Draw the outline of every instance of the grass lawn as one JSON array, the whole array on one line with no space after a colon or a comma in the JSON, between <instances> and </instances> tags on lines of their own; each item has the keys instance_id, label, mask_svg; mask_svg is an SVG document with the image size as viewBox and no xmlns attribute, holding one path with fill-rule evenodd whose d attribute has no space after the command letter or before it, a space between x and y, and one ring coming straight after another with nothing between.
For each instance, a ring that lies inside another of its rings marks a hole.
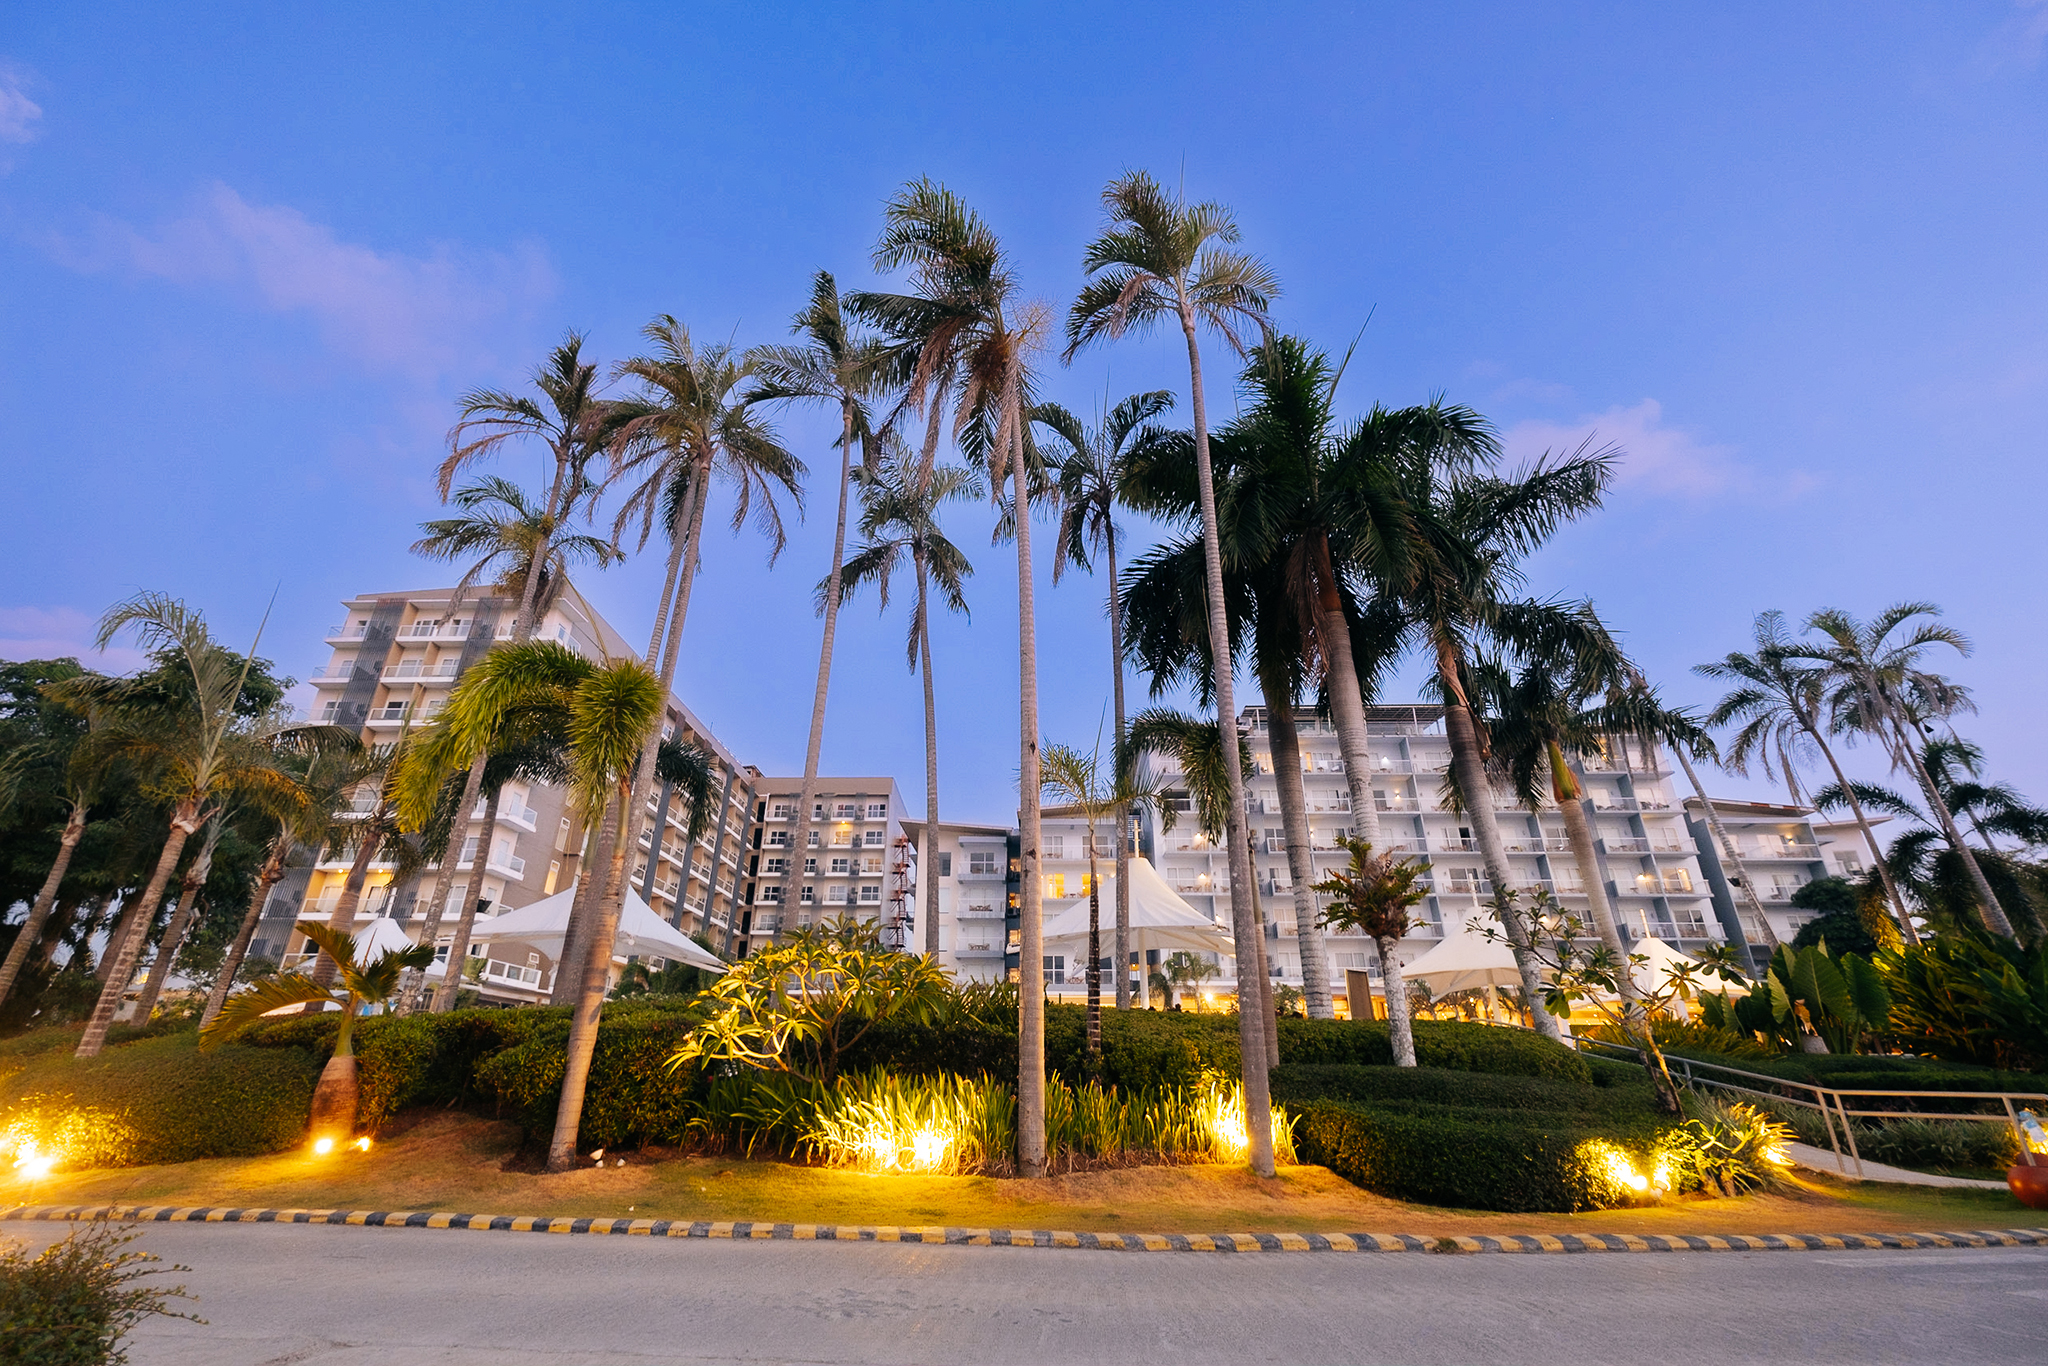
<instances>
[{"instance_id":1,"label":"grass lawn","mask_svg":"<svg viewBox=\"0 0 2048 1366\"><path fill-rule=\"evenodd\" d=\"M1376 1232L1437 1236L1485 1233L1839 1233L2033 1227L2045 1221L2004 1192L1851 1184L1806 1177L1792 1194L1673 1201L1652 1207L1572 1215L1469 1212L1418 1205L1371 1195L1318 1166L1285 1167L1273 1180L1260 1180L1241 1169L1209 1166L1129 1168L1024 1181L978 1177L882 1176L740 1158L626 1152L627 1164L554 1175L534 1173L520 1157L515 1127L452 1112L426 1112L389 1125L375 1150L314 1158L305 1152L54 1175L36 1184L0 1179L0 1205L130 1203L188 1206L426 1210L490 1214L995 1227L1134 1232Z\"/></svg>"}]
</instances>

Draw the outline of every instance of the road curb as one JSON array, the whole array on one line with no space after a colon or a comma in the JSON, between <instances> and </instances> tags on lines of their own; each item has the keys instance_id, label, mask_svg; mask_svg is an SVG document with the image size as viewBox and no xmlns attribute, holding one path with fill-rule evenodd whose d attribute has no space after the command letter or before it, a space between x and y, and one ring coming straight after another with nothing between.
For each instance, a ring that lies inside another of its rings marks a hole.
<instances>
[{"instance_id":1,"label":"road curb","mask_svg":"<svg viewBox=\"0 0 2048 1366\"><path fill-rule=\"evenodd\" d=\"M90 1206L18 1206L0 1212L0 1221L75 1221L103 1219L131 1223L312 1224L613 1236L1068 1248L1111 1251L1242 1253L1246 1252L1479 1253L1540 1254L1886 1250L2048 1246L2048 1228L1860 1234L1668 1235L1577 1234L1485 1235L1428 1238L1409 1234L1307 1233L1138 1234L980 1228L508 1216L438 1212L94 1205Z\"/></svg>"}]
</instances>

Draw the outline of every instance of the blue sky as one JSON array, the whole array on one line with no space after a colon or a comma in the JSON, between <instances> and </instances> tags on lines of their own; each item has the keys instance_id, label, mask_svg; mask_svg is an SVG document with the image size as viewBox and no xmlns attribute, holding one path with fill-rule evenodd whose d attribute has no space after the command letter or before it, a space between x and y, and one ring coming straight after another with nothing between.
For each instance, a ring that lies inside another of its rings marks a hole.
<instances>
[{"instance_id":1,"label":"blue sky","mask_svg":"<svg viewBox=\"0 0 2048 1366\"><path fill-rule=\"evenodd\" d=\"M2048 746L2028 695L2048 661L2039 626L2048 304L2042 3L1939 5L913 5L24 7L0 34L0 436L12 505L0 594L0 656L79 651L98 612L141 586L183 595L239 642L279 588L267 652L302 677L326 658L318 639L346 594L438 581L405 547L436 508L430 478L461 390L515 384L569 326L606 361L628 354L644 321L671 311L708 339L778 340L817 268L863 285L881 203L906 178L930 174L964 194L1004 235L1029 291L1063 311L1108 177L1139 166L1228 204L1285 284L1280 323L1340 352L1370 315L1342 394L1352 407L1446 396L1488 412L1521 457L1597 432L1630 452L1608 509L1567 532L1531 566L1531 590L1591 596L1674 699L1710 699L1687 666L1745 644L1753 613L1933 598L1979 647L1952 667L1982 706L1962 727L1989 750L1996 775L2048 798ZM770 771L800 766L817 637L807 600L829 554L831 487L815 478L809 518L772 572L754 535L711 534L679 675L682 694L738 754ZM956 534L976 560L972 618L939 628L943 788L951 815L1000 820L1015 800L1015 561L979 508L960 510ZM902 619L859 604L847 616L824 753L828 771L898 774L914 804L922 793L920 697L902 662ZM1105 710L1108 667L1100 580L1048 582L1040 564L1046 732L1087 744ZM1091 412L1105 395L1187 383L1178 344L1162 336L1046 368L1045 390ZM632 638L645 631L660 571L651 554L588 583L588 596ZM777 423L816 471L833 468L820 415L791 411ZM1229 360L1212 349L1212 407L1227 415ZM538 457L507 458L502 473L537 481Z\"/></svg>"}]
</instances>

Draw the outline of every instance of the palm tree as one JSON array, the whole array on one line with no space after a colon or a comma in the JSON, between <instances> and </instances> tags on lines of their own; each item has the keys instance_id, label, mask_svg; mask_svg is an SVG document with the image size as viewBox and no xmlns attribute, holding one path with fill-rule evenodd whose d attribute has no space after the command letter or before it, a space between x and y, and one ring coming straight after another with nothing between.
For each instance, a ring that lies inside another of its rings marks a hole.
<instances>
[{"instance_id":1,"label":"palm tree","mask_svg":"<svg viewBox=\"0 0 2048 1366\"><path fill-rule=\"evenodd\" d=\"M1037 308L1019 305L1016 278L998 239L979 215L945 187L925 179L907 184L885 207L885 226L873 256L878 270L910 269L914 293L859 295L857 310L914 354L913 388L942 381L957 391L955 432L969 453L987 457L992 494L1000 500L1006 477L1012 486L1010 505L1018 556L1020 715L1019 815L1021 860L1018 1160L1024 1176L1040 1176L1045 1170L1044 1050L1040 782L1034 575L1030 535L1030 480L1025 414L1030 407L1028 357L1040 343L1046 320Z\"/></svg>"},{"instance_id":2,"label":"palm tree","mask_svg":"<svg viewBox=\"0 0 2048 1366\"><path fill-rule=\"evenodd\" d=\"M197 916L200 893L211 873L214 856L227 826L231 802L223 802L214 808L207 822L199 852L188 864L181 880L179 897L169 921L158 942L156 954L133 1008L133 1018L138 1023L147 1023L151 1019L157 1002L186 935Z\"/></svg>"},{"instance_id":3,"label":"palm tree","mask_svg":"<svg viewBox=\"0 0 2048 1366\"><path fill-rule=\"evenodd\" d=\"M1474 639L1490 636L1512 646L1534 620L1509 608L1505 595L1520 582L1519 562L1547 540L1563 523L1599 506L1611 474L1615 451L1585 444L1566 458L1543 457L1531 470L1506 478L1485 472L1499 451L1490 431L1476 417L1450 429L1425 424L1407 432L1388 457L1396 462L1395 487L1415 520L1421 551L1410 558L1400 578L1381 585L1373 611L1388 619L1377 628L1385 639L1405 633L1417 638L1432 659L1452 755L1451 780L1473 830L1536 1029L1547 1037L1561 1038L1559 1026L1543 1005L1543 988L1527 925L1512 903L1510 865L1495 821L1493 792L1486 768L1487 748L1465 682Z\"/></svg>"},{"instance_id":4,"label":"palm tree","mask_svg":"<svg viewBox=\"0 0 2048 1366\"><path fill-rule=\"evenodd\" d=\"M1078 810L1087 825L1088 836L1089 878L1089 956L1087 972L1087 1051L1094 1056L1101 1053L1101 933L1100 916L1099 829L1105 818L1119 821L1117 842L1121 856L1125 842L1122 823L1133 804L1153 804L1159 796L1156 787L1139 785L1130 766L1115 766L1105 774L1099 751L1085 755L1072 747L1048 742L1044 748L1043 785L1059 801ZM1127 949L1116 958L1121 976L1128 979ZM1127 869L1127 862L1120 856L1118 865Z\"/></svg>"},{"instance_id":5,"label":"palm tree","mask_svg":"<svg viewBox=\"0 0 2048 1366\"><path fill-rule=\"evenodd\" d=\"M1783 775L1794 805L1806 805L1798 780L1795 758L1809 744L1825 759L1847 797L1904 938L1909 944L1918 943L1917 932L1870 823L1821 726L1826 684L1819 668L1800 663L1792 653L1797 647L1785 628L1784 614L1774 608L1759 614L1752 623L1756 646L1753 653L1731 652L1721 660L1695 666L1695 674L1736 684L1710 711L1704 723L1710 728L1739 727L1727 750L1724 766L1731 772L1745 777L1753 760L1767 778ZM1734 842L1722 828L1702 790L1701 799L1731 867L1747 892L1753 913L1768 935L1769 927Z\"/></svg>"},{"instance_id":6,"label":"palm tree","mask_svg":"<svg viewBox=\"0 0 2048 1366\"><path fill-rule=\"evenodd\" d=\"M1346 870L1333 872L1313 889L1331 899L1323 915L1324 923L1368 936L1375 943L1383 968L1383 991L1387 1000L1390 1037L1396 1067L1417 1066L1407 988L1395 947L1414 925L1408 911L1428 896L1427 888L1418 885L1427 867L1400 857L1391 850L1375 855L1368 841L1348 837L1342 841L1350 856Z\"/></svg>"},{"instance_id":7,"label":"palm tree","mask_svg":"<svg viewBox=\"0 0 2048 1366\"><path fill-rule=\"evenodd\" d=\"M215 806L233 792L260 792L288 783L265 759L268 743L295 734L319 740L335 728L288 726L270 716L251 722L240 714L244 688L253 665L253 651L239 658L213 643L201 615L165 595L145 592L109 610L99 624L94 643L102 650L132 626L146 647L176 660L192 678L192 692L166 707L156 698L137 699L117 680L83 676L66 685L68 697L103 709L111 723L104 744L155 776L152 785L171 808L168 837L123 933L106 950L108 970L103 989L75 1052L78 1058L96 1057L133 974L142 942L189 837L209 818Z\"/></svg>"},{"instance_id":8,"label":"palm tree","mask_svg":"<svg viewBox=\"0 0 2048 1366\"><path fill-rule=\"evenodd\" d=\"M332 1054L316 1085L311 1108L310 1137L317 1151L348 1142L355 1130L359 1100L358 1071L352 1041L354 1021L366 1006L382 1003L394 993L405 969L421 969L433 962L434 948L430 942L403 950L389 949L365 965L353 936L330 925L304 921L298 929L320 948L323 956L339 964L340 990L300 973L275 974L233 995L200 1031L201 1049L213 1049L261 1021L265 1016L300 1005L338 1003L342 1009Z\"/></svg>"},{"instance_id":9,"label":"palm tree","mask_svg":"<svg viewBox=\"0 0 2048 1366\"><path fill-rule=\"evenodd\" d=\"M935 584L947 608L967 616L963 581L973 572L971 564L940 528L936 513L942 502L979 497L984 489L978 474L962 467L938 466L922 472L892 433L882 440L880 457L860 476L863 513L858 529L863 542L839 572L838 589L842 597L873 581L883 610L887 607L891 577L906 555L911 564L917 593L907 643L910 667L922 675L924 704L927 850L934 848L940 815L935 690L930 639L930 597ZM926 956L938 955L938 880L935 869L927 869L921 877Z\"/></svg>"},{"instance_id":10,"label":"palm tree","mask_svg":"<svg viewBox=\"0 0 2048 1366\"><path fill-rule=\"evenodd\" d=\"M1838 609L1823 609L1810 616L1807 629L1820 632L1828 643L1818 648L1798 647L1791 656L1814 660L1823 667L1833 727L1872 735L1886 748L1895 766L1907 769L1919 784L1926 803L1975 890L1984 924L1994 933L2011 941L2017 938L2013 927L1922 759L1909 718L1916 715L1945 716L1968 705L1967 693L1921 665L1926 652L1943 644L1966 656L1972 651L1967 637L1950 626L1919 618L1939 616L1941 609L1929 602L1904 602L1886 609L1867 624Z\"/></svg>"},{"instance_id":11,"label":"palm tree","mask_svg":"<svg viewBox=\"0 0 2048 1366\"><path fill-rule=\"evenodd\" d=\"M1161 970L1153 975L1156 984L1163 986L1169 1009L1175 1002L1175 998L1193 991L1196 1011L1200 1010L1199 986L1202 982L1219 975L1220 971L1216 964L1193 952L1186 950L1178 950L1166 956L1161 965Z\"/></svg>"},{"instance_id":12,"label":"palm tree","mask_svg":"<svg viewBox=\"0 0 2048 1366\"><path fill-rule=\"evenodd\" d=\"M670 545L668 570L645 657L666 699L671 690L692 589L701 561L702 533L714 478L726 481L736 492L731 524L736 532L751 517L769 542L771 566L787 543L777 493L801 510L805 464L782 445L773 429L752 409L770 395L760 382L765 372L760 352L737 352L730 344L697 345L682 322L664 313L641 329L651 351L622 363L617 372L639 385L638 410L615 440L612 481L638 480L621 504L614 526L615 541L637 516L644 545L657 514L664 520ZM637 800L630 806L626 831L600 830L584 866L603 864L611 839L633 848L658 756L653 738L635 774ZM572 933L565 962L579 963L584 936ZM572 972L557 978L566 987L577 978ZM572 915L572 931L580 927L584 916ZM589 887L579 887L579 906Z\"/></svg>"},{"instance_id":13,"label":"palm tree","mask_svg":"<svg viewBox=\"0 0 2048 1366\"><path fill-rule=\"evenodd\" d=\"M1218 203L1187 205L1169 197L1148 173L1132 171L1112 182L1102 194L1107 230L1088 247L1083 266L1091 277L1068 312L1066 360L1095 340L1146 330L1170 314L1179 322L1188 350L1196 469L1209 603L1209 633L1219 725L1236 725L1216 502L1198 336L1203 327L1217 331L1235 351L1243 352L1238 332L1248 324L1266 328L1269 302L1279 292L1277 279L1258 259L1227 248L1240 239L1232 214ZM1269 1088L1254 1032L1259 1022L1241 1013L1244 1094L1250 1163L1257 1175L1273 1175ZM1240 836L1245 827L1244 781L1235 750L1224 747L1232 813L1230 847L1233 928L1241 937L1254 934L1249 852Z\"/></svg>"},{"instance_id":14,"label":"palm tree","mask_svg":"<svg viewBox=\"0 0 2048 1366\"><path fill-rule=\"evenodd\" d=\"M1144 424L1172 406L1171 392L1159 390L1131 395L1118 404L1091 433L1066 407L1053 403L1040 403L1030 416L1060 440L1066 449L1048 458L1058 471L1055 487L1060 519L1052 579L1056 586L1067 564L1092 573L1095 554L1104 557L1112 666L1115 754L1124 752L1127 724L1124 685L1124 638L1118 579L1116 510L1126 503L1125 464L1162 440L1161 432ZM1119 1010L1131 1008L1128 863L1129 810L1116 813L1115 1001Z\"/></svg>"},{"instance_id":15,"label":"palm tree","mask_svg":"<svg viewBox=\"0 0 2048 1366\"><path fill-rule=\"evenodd\" d=\"M535 439L548 447L554 468L549 492L537 515L527 521L529 546L521 555L529 564L551 564L550 542L588 486L587 470L593 460L610 448L628 425L644 415L637 405L603 399L598 394L597 365L582 360L583 335L571 332L532 376L540 399L506 391L477 389L462 396L459 420L449 434L450 452L437 471L440 497L449 500L456 475L515 438ZM541 577L526 575L512 637L515 642L528 638L540 616ZM534 511L520 498L515 506L522 518Z\"/></svg>"},{"instance_id":16,"label":"palm tree","mask_svg":"<svg viewBox=\"0 0 2048 1366\"><path fill-rule=\"evenodd\" d=\"M791 856L783 877L781 905L786 912L777 916L773 940L779 944L788 925L787 908L798 905L817 778L839 609L855 441L873 441L865 401L893 377L907 349L860 337L848 327L835 278L822 270L814 278L810 302L794 319L792 330L807 339L804 346L763 346L753 354L762 382L755 401L823 402L837 406L840 422L840 463L835 536L828 575L820 599L823 625L803 774L796 807Z\"/></svg>"},{"instance_id":17,"label":"palm tree","mask_svg":"<svg viewBox=\"0 0 2048 1366\"><path fill-rule=\"evenodd\" d=\"M658 678L639 660L615 660L599 665L553 642L530 642L498 649L481 661L453 691L436 724L439 739L465 763L512 731L523 729L565 738L574 793L588 812L631 802L640 755L649 733L656 729L665 708ZM573 1167L581 1113L625 890L628 843L621 831L598 882L597 913L587 935L567 1050L563 1087L548 1162L551 1171ZM408 768L401 798L415 824L423 821L435 798L439 767L422 764ZM448 974L458 973L460 964L451 957ZM565 953L565 972L575 966Z\"/></svg>"}]
</instances>

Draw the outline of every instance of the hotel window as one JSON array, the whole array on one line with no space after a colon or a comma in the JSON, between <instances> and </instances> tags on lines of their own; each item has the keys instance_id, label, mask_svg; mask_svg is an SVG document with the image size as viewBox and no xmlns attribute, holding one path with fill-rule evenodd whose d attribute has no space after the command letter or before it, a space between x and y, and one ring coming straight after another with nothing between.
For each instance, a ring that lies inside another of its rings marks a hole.
<instances>
[{"instance_id":1,"label":"hotel window","mask_svg":"<svg viewBox=\"0 0 2048 1366\"><path fill-rule=\"evenodd\" d=\"M846 875L851 871L850 860L844 857L835 857L830 860L830 870L833 875L838 876Z\"/></svg>"},{"instance_id":2,"label":"hotel window","mask_svg":"<svg viewBox=\"0 0 2048 1366\"><path fill-rule=\"evenodd\" d=\"M831 904L845 904L847 897L847 889L843 886L834 885L826 890L826 903Z\"/></svg>"},{"instance_id":3,"label":"hotel window","mask_svg":"<svg viewBox=\"0 0 2048 1366\"><path fill-rule=\"evenodd\" d=\"M771 809L771 818L779 820L787 819L794 813L794 804L787 802L776 802Z\"/></svg>"},{"instance_id":4,"label":"hotel window","mask_svg":"<svg viewBox=\"0 0 2048 1366\"><path fill-rule=\"evenodd\" d=\"M1066 895L1064 874L1049 874L1044 876L1044 895L1050 899L1063 899Z\"/></svg>"},{"instance_id":5,"label":"hotel window","mask_svg":"<svg viewBox=\"0 0 2048 1366\"><path fill-rule=\"evenodd\" d=\"M551 860L548 874L544 882L543 895L552 895L556 890L561 865L559 860Z\"/></svg>"},{"instance_id":6,"label":"hotel window","mask_svg":"<svg viewBox=\"0 0 2048 1366\"><path fill-rule=\"evenodd\" d=\"M883 847L887 840L886 830L870 830L865 833L865 844L870 847Z\"/></svg>"},{"instance_id":7,"label":"hotel window","mask_svg":"<svg viewBox=\"0 0 2048 1366\"><path fill-rule=\"evenodd\" d=\"M860 872L871 874L880 874L883 870L883 861L880 855L869 854L863 857L860 862Z\"/></svg>"},{"instance_id":8,"label":"hotel window","mask_svg":"<svg viewBox=\"0 0 2048 1366\"><path fill-rule=\"evenodd\" d=\"M816 875L818 867L817 859L812 857L806 857L804 861L804 871L806 876L812 876Z\"/></svg>"},{"instance_id":9,"label":"hotel window","mask_svg":"<svg viewBox=\"0 0 2048 1366\"><path fill-rule=\"evenodd\" d=\"M861 903L865 905L872 905L879 904L881 891L879 884L863 884L859 890L859 898Z\"/></svg>"},{"instance_id":10,"label":"hotel window","mask_svg":"<svg viewBox=\"0 0 2048 1366\"><path fill-rule=\"evenodd\" d=\"M866 816L868 820L886 820L888 812L887 802L870 802L866 808Z\"/></svg>"},{"instance_id":11,"label":"hotel window","mask_svg":"<svg viewBox=\"0 0 2048 1366\"><path fill-rule=\"evenodd\" d=\"M1045 838L1045 857L1062 860L1065 856L1065 841L1063 835L1050 835Z\"/></svg>"},{"instance_id":12,"label":"hotel window","mask_svg":"<svg viewBox=\"0 0 2048 1366\"><path fill-rule=\"evenodd\" d=\"M952 855L949 851L936 854L936 875L942 877L950 877L952 873Z\"/></svg>"},{"instance_id":13,"label":"hotel window","mask_svg":"<svg viewBox=\"0 0 2048 1366\"><path fill-rule=\"evenodd\" d=\"M854 832L844 827L837 827L833 829L831 843L832 847L844 848L853 846L854 840Z\"/></svg>"},{"instance_id":14,"label":"hotel window","mask_svg":"<svg viewBox=\"0 0 2048 1366\"><path fill-rule=\"evenodd\" d=\"M836 803L834 810L834 820L849 821L855 819L859 815L857 803Z\"/></svg>"},{"instance_id":15,"label":"hotel window","mask_svg":"<svg viewBox=\"0 0 2048 1366\"><path fill-rule=\"evenodd\" d=\"M326 701L321 711L320 721L324 723L331 723L335 718L339 703L338 699Z\"/></svg>"},{"instance_id":16,"label":"hotel window","mask_svg":"<svg viewBox=\"0 0 2048 1366\"><path fill-rule=\"evenodd\" d=\"M815 829L808 832L807 847L814 849L820 847L821 843L821 832Z\"/></svg>"},{"instance_id":17,"label":"hotel window","mask_svg":"<svg viewBox=\"0 0 2048 1366\"><path fill-rule=\"evenodd\" d=\"M800 905L806 905L813 904L815 899L814 890L811 886L806 885L801 889L800 898Z\"/></svg>"},{"instance_id":18,"label":"hotel window","mask_svg":"<svg viewBox=\"0 0 2048 1366\"><path fill-rule=\"evenodd\" d=\"M786 830L775 830L768 833L767 845L772 848L789 846L790 832Z\"/></svg>"},{"instance_id":19,"label":"hotel window","mask_svg":"<svg viewBox=\"0 0 2048 1366\"><path fill-rule=\"evenodd\" d=\"M786 872L788 865L787 857L771 857L765 859L763 863L763 871L768 874L780 874Z\"/></svg>"},{"instance_id":20,"label":"hotel window","mask_svg":"<svg viewBox=\"0 0 2048 1366\"><path fill-rule=\"evenodd\" d=\"M969 857L969 873L979 875L992 875L998 872L998 856L993 852L970 852Z\"/></svg>"}]
</instances>

